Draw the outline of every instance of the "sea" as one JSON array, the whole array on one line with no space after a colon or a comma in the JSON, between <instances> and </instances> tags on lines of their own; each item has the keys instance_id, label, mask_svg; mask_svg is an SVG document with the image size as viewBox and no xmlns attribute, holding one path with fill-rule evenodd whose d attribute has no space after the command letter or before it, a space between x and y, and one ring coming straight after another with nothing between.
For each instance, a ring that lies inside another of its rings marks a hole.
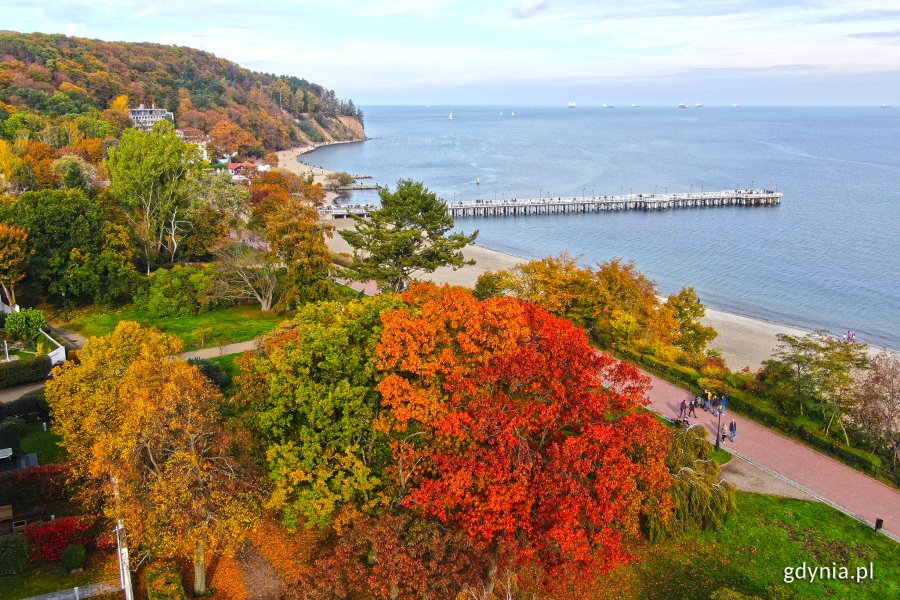
<instances>
[{"instance_id":1,"label":"sea","mask_svg":"<svg viewBox=\"0 0 900 600\"><path fill-rule=\"evenodd\" d=\"M581 107L561 107L506 106L373 106L364 108L368 142L323 147L302 157L306 163L373 178L368 181L391 187L405 178L421 181L446 201L702 191L762 188L784 193L781 206L708 208L660 211L457 219L458 230L480 232L476 244L529 259L568 252L587 265L617 257L633 262L667 294L691 285L709 307L807 329L825 329L839 335L851 329L862 342L900 350L900 109L873 107ZM352 192L342 203L378 203L377 191Z\"/></svg>"}]
</instances>

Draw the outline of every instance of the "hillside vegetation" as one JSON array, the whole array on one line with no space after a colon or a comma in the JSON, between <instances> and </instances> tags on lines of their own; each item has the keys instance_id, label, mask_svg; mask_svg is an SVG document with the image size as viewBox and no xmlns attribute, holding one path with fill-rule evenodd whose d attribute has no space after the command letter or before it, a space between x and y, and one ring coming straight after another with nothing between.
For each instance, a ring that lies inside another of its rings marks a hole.
<instances>
[{"instance_id":1,"label":"hillside vegetation","mask_svg":"<svg viewBox=\"0 0 900 600\"><path fill-rule=\"evenodd\" d=\"M175 113L177 128L215 134L243 137L245 153L279 150L300 144L365 137L361 128L362 114L351 101L339 100L334 91L300 78L254 72L210 53L190 48L149 43L111 42L52 34L1 32L0 37L0 124L9 129L9 118L18 113L13 125L32 132L47 125L44 121L69 115L86 115L109 109L116 98L125 95L132 109L139 105L163 107Z\"/></svg>"}]
</instances>

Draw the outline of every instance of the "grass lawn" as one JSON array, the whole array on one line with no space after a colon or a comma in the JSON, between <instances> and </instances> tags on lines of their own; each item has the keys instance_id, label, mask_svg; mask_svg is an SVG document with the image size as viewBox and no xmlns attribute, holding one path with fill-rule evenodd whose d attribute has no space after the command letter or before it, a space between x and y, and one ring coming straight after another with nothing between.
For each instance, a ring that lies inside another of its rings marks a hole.
<instances>
[{"instance_id":1,"label":"grass lawn","mask_svg":"<svg viewBox=\"0 0 900 600\"><path fill-rule=\"evenodd\" d=\"M242 354L231 354L208 359L212 362L219 364L228 375L233 378L241 372L241 369L235 362Z\"/></svg>"},{"instance_id":2,"label":"grass lawn","mask_svg":"<svg viewBox=\"0 0 900 600\"><path fill-rule=\"evenodd\" d=\"M28 597L95 583L106 582L113 582L118 580L118 570L115 553L104 555L95 555L90 557L83 573L73 577L64 569L60 563L45 565L18 575L4 576L0 577L0 600L17 600Z\"/></svg>"},{"instance_id":3,"label":"grass lawn","mask_svg":"<svg viewBox=\"0 0 900 600\"><path fill-rule=\"evenodd\" d=\"M264 313L257 307L249 305L242 305L191 316L153 319L131 306L113 310L92 309L77 315L71 315L71 320L64 325L88 337L109 334L121 320L137 321L143 325L155 327L182 340L186 351L244 341L253 339L271 330L281 322L290 318L290 314ZM207 329L205 339L201 340L197 333L202 329Z\"/></svg>"},{"instance_id":4,"label":"grass lawn","mask_svg":"<svg viewBox=\"0 0 900 600\"><path fill-rule=\"evenodd\" d=\"M60 436L55 433L50 428L46 433L40 423L28 424L20 440L22 452L27 453L33 452L37 453L39 465L44 465L59 462L63 459L64 453L63 449L58 446Z\"/></svg>"},{"instance_id":5,"label":"grass lawn","mask_svg":"<svg viewBox=\"0 0 900 600\"><path fill-rule=\"evenodd\" d=\"M787 598L900 598L900 544L824 504L741 492L737 496L737 508L722 531L687 534L681 538L652 546L644 545L633 550L637 561L600 578L593 598L611 597L659 599L686 598L707 598L716 590L728 588L745 595L734 597ZM874 563L874 579L859 583L833 580L784 582L784 568L800 566L804 562L809 566L837 567L846 566L854 575L857 567Z\"/></svg>"}]
</instances>

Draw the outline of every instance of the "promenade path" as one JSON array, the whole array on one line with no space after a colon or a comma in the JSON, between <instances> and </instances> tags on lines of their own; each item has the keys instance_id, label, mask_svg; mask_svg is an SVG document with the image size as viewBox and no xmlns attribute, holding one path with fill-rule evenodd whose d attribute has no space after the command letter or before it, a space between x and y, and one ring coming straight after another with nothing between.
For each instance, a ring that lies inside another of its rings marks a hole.
<instances>
[{"instance_id":1,"label":"promenade path","mask_svg":"<svg viewBox=\"0 0 900 600\"><path fill-rule=\"evenodd\" d=\"M733 416L737 422L737 435L733 444L725 441L725 449L822 501L871 525L877 517L884 519L884 532L900 542L900 492L810 448L730 411L726 408L726 412L722 417L722 423L726 428ZM649 374L653 385L649 393L650 408L667 418L679 415L681 399L689 399L692 395L676 386ZM702 425L714 439L718 419L710 413L697 409L698 417L689 419L692 423Z\"/></svg>"}]
</instances>

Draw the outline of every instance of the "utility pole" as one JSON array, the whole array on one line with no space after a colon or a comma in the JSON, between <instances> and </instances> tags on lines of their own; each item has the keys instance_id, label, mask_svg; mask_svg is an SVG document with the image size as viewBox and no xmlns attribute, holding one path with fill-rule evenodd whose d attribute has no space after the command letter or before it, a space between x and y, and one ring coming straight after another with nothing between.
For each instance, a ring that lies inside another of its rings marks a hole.
<instances>
[{"instance_id":1,"label":"utility pole","mask_svg":"<svg viewBox=\"0 0 900 600\"><path fill-rule=\"evenodd\" d=\"M118 518L115 530L117 545L117 550L119 566L120 582L125 595L125 600L134 600L134 595L132 587L128 549L124 533L124 526L122 520ZM119 488L117 479L112 476L117 512L119 512Z\"/></svg>"}]
</instances>

